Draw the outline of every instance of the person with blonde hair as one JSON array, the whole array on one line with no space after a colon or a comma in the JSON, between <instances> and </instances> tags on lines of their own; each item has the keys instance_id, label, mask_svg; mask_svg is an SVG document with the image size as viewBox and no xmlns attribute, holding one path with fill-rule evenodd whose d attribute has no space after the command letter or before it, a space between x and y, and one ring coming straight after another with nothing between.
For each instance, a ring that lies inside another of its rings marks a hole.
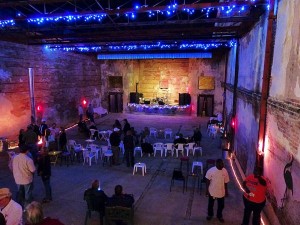
<instances>
[{"instance_id":1,"label":"person with blonde hair","mask_svg":"<svg viewBox=\"0 0 300 225\"><path fill-rule=\"evenodd\" d=\"M34 201L33 200L26 208L26 221L25 225L65 225L62 223L57 219L53 219L49 217L44 217L43 211L41 203Z\"/></svg>"}]
</instances>

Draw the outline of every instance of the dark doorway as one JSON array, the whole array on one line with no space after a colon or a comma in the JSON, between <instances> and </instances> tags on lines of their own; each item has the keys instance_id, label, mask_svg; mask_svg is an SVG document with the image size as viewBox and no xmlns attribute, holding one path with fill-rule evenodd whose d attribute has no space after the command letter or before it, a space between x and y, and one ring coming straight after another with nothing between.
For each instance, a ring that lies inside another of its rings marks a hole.
<instances>
[{"instance_id":1,"label":"dark doorway","mask_svg":"<svg viewBox=\"0 0 300 225\"><path fill-rule=\"evenodd\" d=\"M214 100L214 95L198 95L197 108L197 116L209 116L209 117L213 116Z\"/></svg>"},{"instance_id":2,"label":"dark doorway","mask_svg":"<svg viewBox=\"0 0 300 225\"><path fill-rule=\"evenodd\" d=\"M123 94L121 93L116 93L112 92L110 93L109 94L109 112L118 113L122 112L123 110Z\"/></svg>"}]
</instances>

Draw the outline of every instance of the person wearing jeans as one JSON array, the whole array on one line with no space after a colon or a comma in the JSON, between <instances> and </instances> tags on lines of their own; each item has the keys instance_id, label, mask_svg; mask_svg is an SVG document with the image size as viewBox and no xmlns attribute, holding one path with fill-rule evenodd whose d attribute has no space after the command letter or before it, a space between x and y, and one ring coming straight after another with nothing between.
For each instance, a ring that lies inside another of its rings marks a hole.
<instances>
[{"instance_id":1,"label":"person wearing jeans","mask_svg":"<svg viewBox=\"0 0 300 225\"><path fill-rule=\"evenodd\" d=\"M32 201L33 179L34 173L36 170L33 160L27 155L29 149L27 145L23 145L20 149L20 154L16 155L14 158L12 166L13 170L13 174L15 181L18 186L18 195L22 197L24 197L23 207L24 205L24 207Z\"/></svg>"}]
</instances>

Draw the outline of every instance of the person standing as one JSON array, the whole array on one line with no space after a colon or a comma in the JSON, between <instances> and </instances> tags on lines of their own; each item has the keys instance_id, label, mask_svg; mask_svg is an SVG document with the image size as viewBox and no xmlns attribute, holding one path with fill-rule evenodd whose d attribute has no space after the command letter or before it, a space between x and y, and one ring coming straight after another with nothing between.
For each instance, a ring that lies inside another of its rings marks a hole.
<instances>
[{"instance_id":1,"label":"person standing","mask_svg":"<svg viewBox=\"0 0 300 225\"><path fill-rule=\"evenodd\" d=\"M22 225L22 209L21 205L20 205L12 199L12 194L8 188L0 188L0 210L1 212L4 216L6 220L6 225Z\"/></svg>"},{"instance_id":2,"label":"person standing","mask_svg":"<svg viewBox=\"0 0 300 225\"><path fill-rule=\"evenodd\" d=\"M197 126L194 131L194 133L192 137L192 141L193 141L195 142L197 146L201 146L202 134L199 128Z\"/></svg>"},{"instance_id":3,"label":"person standing","mask_svg":"<svg viewBox=\"0 0 300 225\"><path fill-rule=\"evenodd\" d=\"M13 160L12 168L13 170L13 174L15 181L18 186L18 192L19 202L23 202L23 196L25 197L24 202L24 207L32 201L33 180L33 176L36 169L33 160L27 155L28 151L28 147L25 145L20 148L20 154L16 155Z\"/></svg>"},{"instance_id":4,"label":"person standing","mask_svg":"<svg viewBox=\"0 0 300 225\"><path fill-rule=\"evenodd\" d=\"M127 119L122 120L124 121L123 132L125 136L127 132L127 131L131 129L131 127Z\"/></svg>"},{"instance_id":5,"label":"person standing","mask_svg":"<svg viewBox=\"0 0 300 225\"><path fill-rule=\"evenodd\" d=\"M221 223L224 223L222 212L224 208L224 201L226 195L227 197L228 193L227 184L229 181L229 176L227 171L224 167L224 163L222 159L218 159L216 162L216 166L209 169L206 174L206 194L209 198L208 203L208 213L206 218L207 220L211 220L214 214L214 210L213 209L214 205L214 201L217 200L218 204L217 215L217 217Z\"/></svg>"},{"instance_id":6,"label":"person standing","mask_svg":"<svg viewBox=\"0 0 300 225\"><path fill-rule=\"evenodd\" d=\"M123 141L125 150L125 155L127 166L128 167L133 167L134 165L134 148L135 144L134 137L131 130L128 130L126 134Z\"/></svg>"},{"instance_id":7,"label":"person standing","mask_svg":"<svg viewBox=\"0 0 300 225\"><path fill-rule=\"evenodd\" d=\"M62 151L67 151L67 136L65 130L65 128L64 127L60 127L59 138L59 150Z\"/></svg>"},{"instance_id":8,"label":"person standing","mask_svg":"<svg viewBox=\"0 0 300 225\"><path fill-rule=\"evenodd\" d=\"M92 104L89 104L87 111L88 118L89 118L92 123L95 123L94 118L94 110Z\"/></svg>"},{"instance_id":9,"label":"person standing","mask_svg":"<svg viewBox=\"0 0 300 225\"><path fill-rule=\"evenodd\" d=\"M48 129L48 125L46 124L46 120L44 119L42 119L39 129L39 130L41 137L44 137L45 135L46 129Z\"/></svg>"},{"instance_id":10,"label":"person standing","mask_svg":"<svg viewBox=\"0 0 300 225\"><path fill-rule=\"evenodd\" d=\"M260 215L265 205L266 201L267 183L265 178L262 175L262 168L260 167L256 167L253 174L247 176L243 182L243 187L245 191L244 196L243 194L244 209L244 213L242 225L247 225L249 224L250 216L253 211L252 225L260 225L260 220L261 216Z\"/></svg>"},{"instance_id":11,"label":"person standing","mask_svg":"<svg viewBox=\"0 0 300 225\"><path fill-rule=\"evenodd\" d=\"M50 155L49 157L47 148L43 148L40 155L38 159L38 165L37 172L39 176L41 176L42 181L45 189L45 197L43 200L44 204L45 203L52 201L52 190L50 182L51 172L51 168Z\"/></svg>"},{"instance_id":12,"label":"person standing","mask_svg":"<svg viewBox=\"0 0 300 225\"><path fill-rule=\"evenodd\" d=\"M36 162L37 158L38 147L37 146L38 138L37 134L33 131L33 126L28 124L27 129L24 133L23 138L23 140L25 144L32 156L34 161Z\"/></svg>"},{"instance_id":13,"label":"person standing","mask_svg":"<svg viewBox=\"0 0 300 225\"><path fill-rule=\"evenodd\" d=\"M120 165L119 160L119 154L120 150L119 146L121 142L120 130L118 128L114 128L113 131L110 136L109 139L111 146L111 147L113 154L113 164L116 165Z\"/></svg>"},{"instance_id":14,"label":"person standing","mask_svg":"<svg viewBox=\"0 0 300 225\"><path fill-rule=\"evenodd\" d=\"M82 122L83 118L84 111L82 106L81 103L78 107L79 122L79 123Z\"/></svg>"}]
</instances>

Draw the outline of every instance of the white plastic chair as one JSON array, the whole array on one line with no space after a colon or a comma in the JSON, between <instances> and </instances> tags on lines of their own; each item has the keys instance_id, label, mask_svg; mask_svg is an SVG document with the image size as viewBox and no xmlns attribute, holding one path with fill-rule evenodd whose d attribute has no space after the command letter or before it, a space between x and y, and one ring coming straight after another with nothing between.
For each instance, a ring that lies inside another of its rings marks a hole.
<instances>
[{"instance_id":1,"label":"white plastic chair","mask_svg":"<svg viewBox=\"0 0 300 225\"><path fill-rule=\"evenodd\" d=\"M172 143L167 143L164 145L165 157L167 156L168 152L170 152L173 158L174 152L174 144Z\"/></svg>"},{"instance_id":2,"label":"white plastic chair","mask_svg":"<svg viewBox=\"0 0 300 225\"><path fill-rule=\"evenodd\" d=\"M172 129L170 128L166 128L164 131L164 136L166 140L169 135L170 140L172 137Z\"/></svg>"},{"instance_id":3,"label":"white plastic chair","mask_svg":"<svg viewBox=\"0 0 300 225\"><path fill-rule=\"evenodd\" d=\"M164 144L162 143L155 143L153 144L154 156L156 156L156 152L159 151L160 151L161 155L162 158L164 151Z\"/></svg>"},{"instance_id":4,"label":"white plastic chair","mask_svg":"<svg viewBox=\"0 0 300 225\"><path fill-rule=\"evenodd\" d=\"M99 154L101 159L102 159L101 154L101 149L98 145L94 144L90 144L89 146L91 150L92 153L93 151L96 155L96 159L98 160L99 156Z\"/></svg>"},{"instance_id":5,"label":"white plastic chair","mask_svg":"<svg viewBox=\"0 0 300 225\"><path fill-rule=\"evenodd\" d=\"M194 156L196 151L199 151L202 157L203 152L202 151L202 147L198 146L194 146L193 151L193 156Z\"/></svg>"},{"instance_id":6,"label":"white plastic chair","mask_svg":"<svg viewBox=\"0 0 300 225\"><path fill-rule=\"evenodd\" d=\"M138 146L134 148L134 157L136 153L139 152L140 152L142 158L143 155L142 148Z\"/></svg>"},{"instance_id":7,"label":"white plastic chair","mask_svg":"<svg viewBox=\"0 0 300 225\"><path fill-rule=\"evenodd\" d=\"M157 129L152 127L153 128L149 128L150 132L150 136L154 135L152 136L157 137Z\"/></svg>"},{"instance_id":8,"label":"white plastic chair","mask_svg":"<svg viewBox=\"0 0 300 225\"><path fill-rule=\"evenodd\" d=\"M183 157L184 155L184 145L186 144L180 143L179 143L175 145L176 155L176 157L178 157L180 150L182 154Z\"/></svg>"},{"instance_id":9,"label":"white plastic chair","mask_svg":"<svg viewBox=\"0 0 300 225\"><path fill-rule=\"evenodd\" d=\"M125 150L123 141L121 141L119 145L119 149L120 148L123 155L125 154Z\"/></svg>"},{"instance_id":10,"label":"white plastic chair","mask_svg":"<svg viewBox=\"0 0 300 225\"><path fill-rule=\"evenodd\" d=\"M83 161L84 159L83 165L86 163L90 164L88 165L91 166L93 157L94 159L96 164L97 164L96 153L88 150L84 150L83 153Z\"/></svg>"},{"instance_id":11,"label":"white plastic chair","mask_svg":"<svg viewBox=\"0 0 300 225\"><path fill-rule=\"evenodd\" d=\"M194 153L193 148L194 150L195 143L193 142L189 143L185 146L185 147L187 154L188 157L191 150L192 153ZM194 154L193 155L194 157Z\"/></svg>"}]
</instances>

